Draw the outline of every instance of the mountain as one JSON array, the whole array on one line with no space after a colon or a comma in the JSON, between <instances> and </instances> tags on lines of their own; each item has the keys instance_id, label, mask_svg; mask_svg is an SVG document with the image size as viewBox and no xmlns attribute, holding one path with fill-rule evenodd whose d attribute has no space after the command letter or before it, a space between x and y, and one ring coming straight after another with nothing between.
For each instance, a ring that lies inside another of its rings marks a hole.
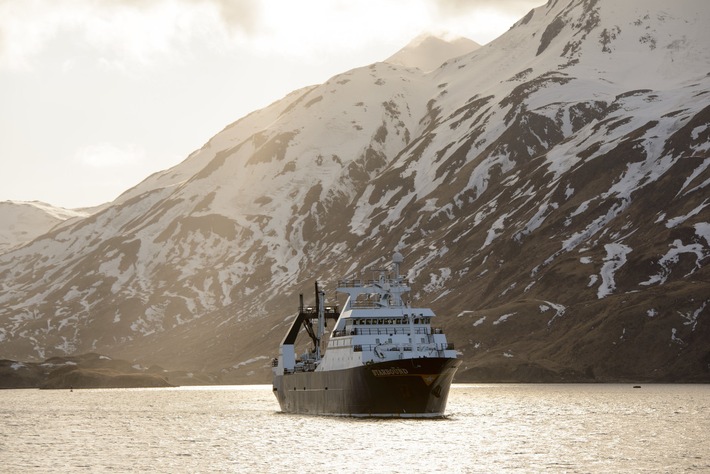
<instances>
[{"instance_id":1,"label":"mountain","mask_svg":"<svg viewBox=\"0 0 710 474\"><path fill-rule=\"evenodd\" d=\"M91 212L84 210L72 210L56 207L42 202L0 201L0 253L26 243L44 234L57 225L70 219L87 217Z\"/></svg>"},{"instance_id":2,"label":"mountain","mask_svg":"<svg viewBox=\"0 0 710 474\"><path fill-rule=\"evenodd\" d=\"M21 362L10 360L0 360L0 389L34 388L49 389L94 388L130 388L175 386L172 384L187 385L215 385L215 378L189 372L169 371L157 365L146 367L123 360L119 360L95 353L88 353L79 355L63 356L56 356L41 362Z\"/></svg>"},{"instance_id":3,"label":"mountain","mask_svg":"<svg viewBox=\"0 0 710 474\"><path fill-rule=\"evenodd\" d=\"M431 72L384 62L348 71L321 84L302 89L229 125L179 165L149 177L101 211L58 228L24 246L0 255L0 358L39 361L52 356L92 352L164 367L219 372L222 382L265 382L270 380L270 361L295 314L298 292L308 292L316 278L329 291L338 279L387 264L395 248L405 255L404 266L417 304L432 307L464 360L457 381L710 381L710 277L707 264L710 253L710 55L709 10L699 1L553 0L529 13L494 42L446 62Z\"/></svg>"},{"instance_id":4,"label":"mountain","mask_svg":"<svg viewBox=\"0 0 710 474\"><path fill-rule=\"evenodd\" d=\"M460 37L452 40L448 40L432 35L421 35L415 39L406 46L393 55L386 59L384 62L401 66L418 68L424 71L431 71L442 65L445 61L474 51L481 46L469 39Z\"/></svg>"}]
</instances>

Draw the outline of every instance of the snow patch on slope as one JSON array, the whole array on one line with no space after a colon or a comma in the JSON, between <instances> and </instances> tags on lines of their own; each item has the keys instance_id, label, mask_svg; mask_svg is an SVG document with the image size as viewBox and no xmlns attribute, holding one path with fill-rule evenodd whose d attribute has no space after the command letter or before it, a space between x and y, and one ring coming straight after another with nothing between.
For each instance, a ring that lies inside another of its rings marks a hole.
<instances>
[{"instance_id":1,"label":"snow patch on slope","mask_svg":"<svg viewBox=\"0 0 710 474\"><path fill-rule=\"evenodd\" d=\"M604 260L605 262L600 272L602 282L597 291L597 297L601 299L611 294L616 289L615 278L615 274L627 261L626 256L633 250L624 244L616 243L605 245L607 255Z\"/></svg>"}]
</instances>

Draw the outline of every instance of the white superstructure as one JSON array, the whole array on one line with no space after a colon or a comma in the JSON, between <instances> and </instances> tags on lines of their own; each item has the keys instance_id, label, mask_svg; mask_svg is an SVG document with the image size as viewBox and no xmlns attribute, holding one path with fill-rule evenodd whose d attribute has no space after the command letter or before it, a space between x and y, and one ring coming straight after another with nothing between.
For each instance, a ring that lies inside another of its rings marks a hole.
<instances>
[{"instance_id":1,"label":"white superstructure","mask_svg":"<svg viewBox=\"0 0 710 474\"><path fill-rule=\"evenodd\" d=\"M315 349L296 360L292 340L282 344L278 360L275 365L275 373L289 373L295 371L328 371L357 367L367 364L398 360L436 357L457 358L453 344L449 344L443 331L432 327L431 322L435 315L431 309L412 307L404 301L403 295L412 289L399 272L404 257L397 251L393 257L393 271L390 275L386 270L375 270L376 279L366 280L359 279L339 280L336 292L348 295L326 345L322 336L324 329L324 313L327 307L323 301L323 294L318 291L318 317L317 330L312 337Z\"/></svg>"}]
</instances>

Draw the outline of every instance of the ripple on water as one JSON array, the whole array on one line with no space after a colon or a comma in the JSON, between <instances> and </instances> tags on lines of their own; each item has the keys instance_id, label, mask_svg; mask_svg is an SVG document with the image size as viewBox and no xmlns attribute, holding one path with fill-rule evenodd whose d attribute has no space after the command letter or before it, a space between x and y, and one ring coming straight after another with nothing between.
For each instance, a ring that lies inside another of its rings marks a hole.
<instances>
[{"instance_id":1,"label":"ripple on water","mask_svg":"<svg viewBox=\"0 0 710 474\"><path fill-rule=\"evenodd\" d=\"M89 390L63 391L15 390L0 391L0 464L6 472L106 471L183 472L304 472L308 471L409 472L612 472L701 471L710 469L710 459L706 447L706 435L710 430L710 387L706 385L646 385L640 390L628 385L541 385L489 384L481 385L453 385L445 418L436 420L358 419L280 414L270 386L224 387L189 387L174 389Z\"/></svg>"}]
</instances>

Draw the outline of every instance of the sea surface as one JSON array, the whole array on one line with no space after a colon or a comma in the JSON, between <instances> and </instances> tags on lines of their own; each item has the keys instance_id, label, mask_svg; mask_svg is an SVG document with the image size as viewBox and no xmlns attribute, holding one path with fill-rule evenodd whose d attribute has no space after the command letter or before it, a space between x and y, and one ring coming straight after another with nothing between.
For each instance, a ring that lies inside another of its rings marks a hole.
<instances>
[{"instance_id":1,"label":"sea surface","mask_svg":"<svg viewBox=\"0 0 710 474\"><path fill-rule=\"evenodd\" d=\"M0 390L0 473L62 472L199 472L302 473L347 472L369 473L496 472L710 472L710 385L619 385L477 384L452 386L445 419L431 420L391 419L355 419L281 414L270 386L187 387L168 389L115 389L60 391Z\"/></svg>"}]
</instances>

